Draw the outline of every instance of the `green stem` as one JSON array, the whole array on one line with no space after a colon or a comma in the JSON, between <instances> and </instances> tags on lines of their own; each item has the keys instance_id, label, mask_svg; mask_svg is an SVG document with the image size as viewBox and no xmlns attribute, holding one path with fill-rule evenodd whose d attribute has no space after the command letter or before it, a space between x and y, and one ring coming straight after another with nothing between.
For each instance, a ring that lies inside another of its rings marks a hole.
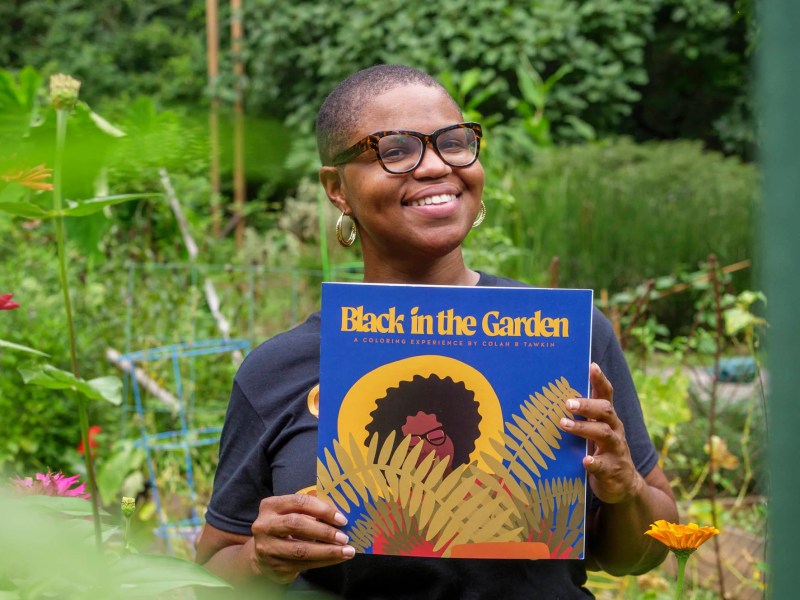
<instances>
[{"instance_id":1,"label":"green stem","mask_svg":"<svg viewBox=\"0 0 800 600\"><path fill-rule=\"evenodd\" d=\"M66 256L66 237L64 219L60 212L62 208L63 168L63 160L66 136L68 111L60 108L57 112L56 147L56 156L54 174L53 206L56 213L55 226L58 259L60 280L67 320L69 343L72 371L76 378L80 377L78 363L77 346L67 271ZM94 473L94 468L88 434L89 424L88 412L85 399L79 396L78 403L81 437L83 444L84 454L92 506L95 540L98 552L101 550L101 534L97 488Z\"/></svg>"},{"instance_id":2,"label":"green stem","mask_svg":"<svg viewBox=\"0 0 800 600\"><path fill-rule=\"evenodd\" d=\"M130 538L129 539L130 531L130 517L124 517L125 521L124 542L124 552L128 552L131 547Z\"/></svg>"},{"instance_id":3,"label":"green stem","mask_svg":"<svg viewBox=\"0 0 800 600\"><path fill-rule=\"evenodd\" d=\"M677 572L676 595L676 600L681 600L684 580L685 567L689 556L681 555L676 553L677 563L678 563Z\"/></svg>"}]
</instances>

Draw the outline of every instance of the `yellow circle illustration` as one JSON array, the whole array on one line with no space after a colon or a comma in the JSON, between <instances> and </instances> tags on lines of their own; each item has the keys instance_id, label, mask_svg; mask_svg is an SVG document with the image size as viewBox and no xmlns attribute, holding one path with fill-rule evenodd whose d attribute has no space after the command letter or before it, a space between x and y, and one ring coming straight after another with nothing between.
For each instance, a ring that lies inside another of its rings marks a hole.
<instances>
[{"instance_id":1,"label":"yellow circle illustration","mask_svg":"<svg viewBox=\"0 0 800 600\"><path fill-rule=\"evenodd\" d=\"M450 377L457 382L463 382L467 389L473 391L479 404L478 411L482 419L479 424L480 436L475 442L475 449L470 455L470 461L474 461L485 471L492 472L480 457L482 451L499 459L489 440L493 438L502 443L501 434L504 428L502 410L497 395L489 382L481 372L463 362L450 357L435 355L420 355L385 364L362 376L350 389L345 396L340 407L337 428L339 442L349 450L351 434L366 454L366 427L371 420L370 414L376 407L376 401L385 396L388 389L397 386L402 381L411 381L416 374L425 377L436 375L441 378Z\"/></svg>"}]
</instances>

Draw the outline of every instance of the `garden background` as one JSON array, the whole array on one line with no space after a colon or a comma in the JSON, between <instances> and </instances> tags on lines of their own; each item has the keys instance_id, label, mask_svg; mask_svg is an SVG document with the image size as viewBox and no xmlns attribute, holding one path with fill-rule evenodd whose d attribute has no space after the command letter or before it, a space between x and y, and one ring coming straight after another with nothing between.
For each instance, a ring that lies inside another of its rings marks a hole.
<instances>
[{"instance_id":1,"label":"garden background","mask_svg":"<svg viewBox=\"0 0 800 600\"><path fill-rule=\"evenodd\" d=\"M99 496L113 521L121 495L138 498L130 536L139 547L191 555L191 547L180 539L202 515L214 476L217 434L240 353L302 319L318 305L320 281L359 278L358 252L336 246L332 233L335 213L318 191L313 120L325 94L352 71L380 62L409 63L436 76L464 108L466 118L484 124L487 219L466 241L469 265L542 286L591 287L602 310L612 319L628 354L651 433L686 520L717 525L724 532L694 569L692 598L764 597L765 391L759 338L764 324L754 226L761 211L750 63L760 33L750 0L543 0L527 1L453 0L431 3L252 0L218 6L218 74L208 53L208 2L163 0L120 3L13 0L0 7L0 204L18 206L0 218L0 293L12 292L21 308L0 314L0 339L47 353L50 359L0 346L0 415L19 415L0 421L0 466L5 480L49 470L86 474L75 400L61 389L24 384L45 362L68 370L70 354L57 254L59 222L35 211L51 206L53 192L31 184L30 169L56 167L58 117L47 98L46 79L65 72L82 81L79 104L69 114L61 187L66 202L126 193L143 196L65 215L64 265L71 291L78 353L84 378L123 374L120 354L138 362L139 377L125 376L119 407L101 398L86 407ZM593 575L592 588L599 597L666 598L673 594L668 566L638 579Z\"/></svg>"}]
</instances>

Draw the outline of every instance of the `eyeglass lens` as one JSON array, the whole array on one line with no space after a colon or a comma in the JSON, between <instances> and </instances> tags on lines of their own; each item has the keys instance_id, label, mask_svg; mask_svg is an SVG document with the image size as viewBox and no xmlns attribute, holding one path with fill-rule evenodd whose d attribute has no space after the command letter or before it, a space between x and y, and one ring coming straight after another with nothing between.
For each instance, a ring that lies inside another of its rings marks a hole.
<instances>
[{"instance_id":1,"label":"eyeglass lens","mask_svg":"<svg viewBox=\"0 0 800 600\"><path fill-rule=\"evenodd\" d=\"M412 135L404 134L395 134L380 138L378 142L378 152L385 167L390 171L400 173L409 171L416 167L421 158L424 147L421 139ZM464 166L470 164L475 158L477 151L477 137L474 130L463 127L459 127L441 132L435 139L435 145L439 155L445 162L452 166Z\"/></svg>"},{"instance_id":2,"label":"eyeglass lens","mask_svg":"<svg viewBox=\"0 0 800 600\"><path fill-rule=\"evenodd\" d=\"M420 442L423 439L429 443L434 446L440 446L445 442L447 438L446 434L441 427L422 434L412 434L412 438L416 437L420 438Z\"/></svg>"}]
</instances>

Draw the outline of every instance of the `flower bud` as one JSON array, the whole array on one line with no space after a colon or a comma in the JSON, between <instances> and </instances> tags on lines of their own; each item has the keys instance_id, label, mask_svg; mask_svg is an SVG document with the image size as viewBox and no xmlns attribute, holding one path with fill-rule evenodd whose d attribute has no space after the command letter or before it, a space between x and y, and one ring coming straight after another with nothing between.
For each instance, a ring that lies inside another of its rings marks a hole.
<instances>
[{"instance_id":1,"label":"flower bud","mask_svg":"<svg viewBox=\"0 0 800 600\"><path fill-rule=\"evenodd\" d=\"M71 110L77 102L81 82L71 76L62 74L55 74L50 77L50 96L53 107L57 110Z\"/></svg>"},{"instance_id":2,"label":"flower bud","mask_svg":"<svg viewBox=\"0 0 800 600\"><path fill-rule=\"evenodd\" d=\"M136 503L135 498L129 497L122 497L121 508L122 513L126 518L130 518L135 511Z\"/></svg>"}]
</instances>

